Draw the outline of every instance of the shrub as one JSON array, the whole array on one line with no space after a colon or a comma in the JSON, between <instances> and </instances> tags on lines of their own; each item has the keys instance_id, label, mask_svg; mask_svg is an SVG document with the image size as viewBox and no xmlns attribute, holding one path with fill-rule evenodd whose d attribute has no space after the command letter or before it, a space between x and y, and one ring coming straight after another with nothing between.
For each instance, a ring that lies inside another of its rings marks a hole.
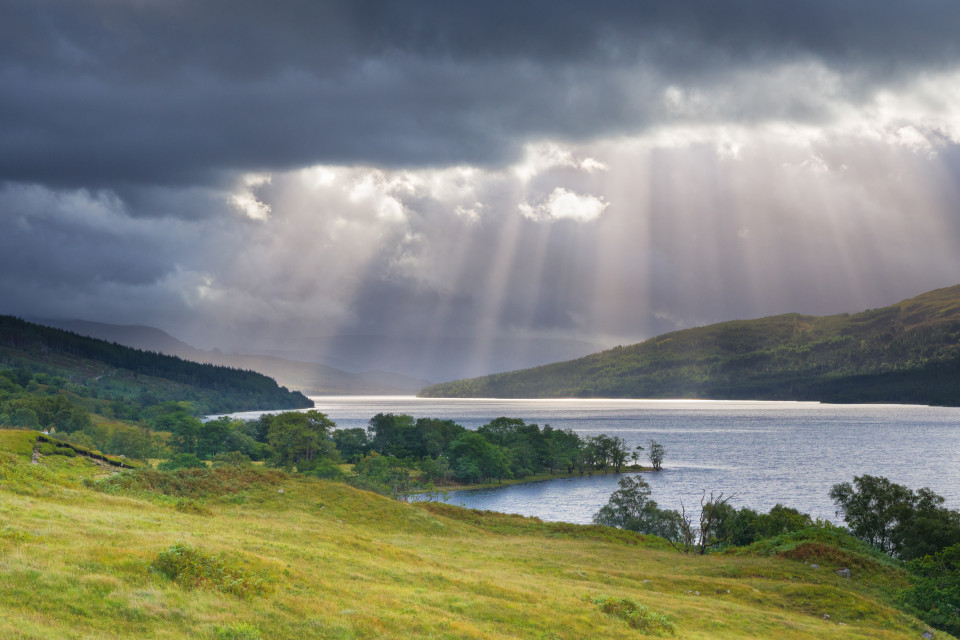
<instances>
[{"instance_id":1,"label":"shrub","mask_svg":"<svg viewBox=\"0 0 960 640\"><path fill-rule=\"evenodd\" d=\"M960 635L960 543L947 548L938 553L907 562L907 567L911 574L911 586L900 594L901 601L913 609L921 619L935 627L956 636Z\"/></svg>"},{"instance_id":2,"label":"shrub","mask_svg":"<svg viewBox=\"0 0 960 640\"><path fill-rule=\"evenodd\" d=\"M629 599L606 596L600 596L593 599L593 603L597 605L601 611L608 615L619 618L625 622L632 628L655 635L674 634L675 630L673 623L664 615L650 610L644 605L639 605L634 601Z\"/></svg>"},{"instance_id":3,"label":"shrub","mask_svg":"<svg viewBox=\"0 0 960 640\"><path fill-rule=\"evenodd\" d=\"M252 466L252 461L250 457L238 451L216 454L211 460L211 464L213 468L228 467L248 467Z\"/></svg>"},{"instance_id":4,"label":"shrub","mask_svg":"<svg viewBox=\"0 0 960 640\"><path fill-rule=\"evenodd\" d=\"M193 454L187 453L177 453L172 455L170 459L160 463L157 468L161 471L173 471L181 469L205 468L206 464Z\"/></svg>"},{"instance_id":5,"label":"shrub","mask_svg":"<svg viewBox=\"0 0 960 640\"><path fill-rule=\"evenodd\" d=\"M247 575L242 569L228 566L221 557L208 554L178 541L166 551L160 552L150 567L186 588L207 588L242 597L262 596L268 592L268 586L261 577Z\"/></svg>"},{"instance_id":6,"label":"shrub","mask_svg":"<svg viewBox=\"0 0 960 640\"><path fill-rule=\"evenodd\" d=\"M339 466L332 461L328 460L322 460L313 470L311 474L318 478L330 480L341 481L345 478L345 475Z\"/></svg>"}]
</instances>

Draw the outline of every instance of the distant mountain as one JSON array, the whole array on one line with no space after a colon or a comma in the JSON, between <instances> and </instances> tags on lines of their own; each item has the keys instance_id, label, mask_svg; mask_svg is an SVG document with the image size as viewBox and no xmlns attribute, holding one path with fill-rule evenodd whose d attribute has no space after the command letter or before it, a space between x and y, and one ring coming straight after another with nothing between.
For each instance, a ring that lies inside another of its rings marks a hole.
<instances>
[{"instance_id":1,"label":"distant mountain","mask_svg":"<svg viewBox=\"0 0 960 640\"><path fill-rule=\"evenodd\" d=\"M475 336L425 335L340 335L317 337L313 354L308 344L302 352L283 352L264 346L250 351L296 360L312 360L340 369L353 372L372 370L383 370L395 372L418 379L441 380L472 377L493 372L516 370L579 357L601 350L610 344L566 338L534 336L496 336L480 339Z\"/></svg>"},{"instance_id":2,"label":"distant mountain","mask_svg":"<svg viewBox=\"0 0 960 640\"><path fill-rule=\"evenodd\" d=\"M0 316L0 369L27 370L62 379L57 388L69 388L76 397L108 399L115 415L124 414L130 405L145 407L167 401L190 401L199 413L222 413L261 409L290 409L312 407L314 403L300 393L278 386L273 379L256 372L188 361L179 357L141 350L59 329L28 322L12 316Z\"/></svg>"},{"instance_id":3,"label":"distant mountain","mask_svg":"<svg viewBox=\"0 0 960 640\"><path fill-rule=\"evenodd\" d=\"M297 389L309 395L340 394L414 394L430 382L384 371L372 371L353 373L321 364L262 355L224 354L217 350L209 351L198 349L154 327L134 325L128 326L79 320L56 320L42 319L39 323L135 348L176 356L191 361L256 371L272 377L280 384L292 389Z\"/></svg>"},{"instance_id":4,"label":"distant mountain","mask_svg":"<svg viewBox=\"0 0 960 640\"><path fill-rule=\"evenodd\" d=\"M828 402L876 402L960 405L960 285L929 292L887 307L856 313L820 317L788 314L751 320L733 321L668 333L638 344L615 348L574 360L524 370L450 382L425 388L420 394L425 397L591 397L752 399L809 400Z\"/></svg>"}]
</instances>

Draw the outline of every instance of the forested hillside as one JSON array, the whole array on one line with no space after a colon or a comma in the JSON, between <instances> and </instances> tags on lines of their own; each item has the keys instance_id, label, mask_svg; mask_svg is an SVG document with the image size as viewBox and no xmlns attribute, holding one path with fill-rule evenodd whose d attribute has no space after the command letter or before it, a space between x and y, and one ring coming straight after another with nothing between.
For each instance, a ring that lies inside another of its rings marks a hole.
<instances>
[{"instance_id":1,"label":"forested hillside","mask_svg":"<svg viewBox=\"0 0 960 640\"><path fill-rule=\"evenodd\" d=\"M424 397L614 397L814 400L828 402L882 402L960 405L960 285L931 292L887 307L857 313L821 317L789 314L744 321L733 321L665 334L638 344L613 349L568 362L431 386L420 392Z\"/></svg>"},{"instance_id":2,"label":"forested hillside","mask_svg":"<svg viewBox=\"0 0 960 640\"><path fill-rule=\"evenodd\" d=\"M190 402L198 413L218 413L257 409L302 408L312 406L312 402L299 392L279 387L274 380L256 372L191 362L176 357L138 350L56 329L27 322L11 316L0 316L0 370L10 371L9 381L25 387L30 383L58 390L71 395L100 401L108 405L110 416L135 418L139 409L167 401Z\"/></svg>"}]
</instances>

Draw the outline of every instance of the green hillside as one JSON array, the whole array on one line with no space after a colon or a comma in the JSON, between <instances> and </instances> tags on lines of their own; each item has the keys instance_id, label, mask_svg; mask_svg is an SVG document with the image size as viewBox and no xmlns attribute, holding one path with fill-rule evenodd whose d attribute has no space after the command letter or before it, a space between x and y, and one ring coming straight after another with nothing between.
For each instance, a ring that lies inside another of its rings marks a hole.
<instances>
[{"instance_id":1,"label":"green hillside","mask_svg":"<svg viewBox=\"0 0 960 640\"><path fill-rule=\"evenodd\" d=\"M15 384L18 376L24 384L30 382L89 400L86 404L109 405L111 414L120 417L134 417L139 409L167 401L189 401L198 413L221 413L259 409L303 408L313 406L313 402L298 392L279 387L275 381L259 373L188 361L177 357L139 350L61 330L30 323L11 316L0 316L0 371L11 372L9 384ZM42 375L39 382L34 374Z\"/></svg>"},{"instance_id":2,"label":"green hillside","mask_svg":"<svg viewBox=\"0 0 960 640\"><path fill-rule=\"evenodd\" d=\"M816 400L826 402L879 402L960 405L960 285L933 291L887 307L857 313L820 317L788 314L752 320L727 322L664 334L638 344L616 348L579 359L536 368L435 385L421 390L422 397L586 397Z\"/></svg>"},{"instance_id":3,"label":"green hillside","mask_svg":"<svg viewBox=\"0 0 960 640\"><path fill-rule=\"evenodd\" d=\"M649 638L914 639L928 628L898 606L897 591L907 585L908 575L894 564L850 548L800 541L703 556L680 555L662 540L604 527L546 523L521 517L471 511L447 505L400 503L341 484L255 467L181 471L171 475L149 470L117 471L85 456L36 454L36 433L7 430L0 439L0 637L13 640L199 639L204 640L453 638L475 640ZM852 578L837 576L839 568L851 568Z\"/></svg>"}]
</instances>

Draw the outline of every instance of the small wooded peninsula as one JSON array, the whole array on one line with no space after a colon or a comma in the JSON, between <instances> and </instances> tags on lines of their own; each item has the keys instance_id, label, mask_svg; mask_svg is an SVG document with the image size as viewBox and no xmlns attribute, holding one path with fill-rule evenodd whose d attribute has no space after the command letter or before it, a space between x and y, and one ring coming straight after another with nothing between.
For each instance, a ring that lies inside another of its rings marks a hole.
<instances>
[{"instance_id":1,"label":"small wooded peninsula","mask_svg":"<svg viewBox=\"0 0 960 640\"><path fill-rule=\"evenodd\" d=\"M897 403L960 406L960 285L936 290L886 307L849 314L813 316L794 313L749 320L738 320L664 334L637 344L619 347L574 360L516 371L434 385L421 390L420 397L550 398L571 397L797 400L842 403Z\"/></svg>"}]
</instances>

